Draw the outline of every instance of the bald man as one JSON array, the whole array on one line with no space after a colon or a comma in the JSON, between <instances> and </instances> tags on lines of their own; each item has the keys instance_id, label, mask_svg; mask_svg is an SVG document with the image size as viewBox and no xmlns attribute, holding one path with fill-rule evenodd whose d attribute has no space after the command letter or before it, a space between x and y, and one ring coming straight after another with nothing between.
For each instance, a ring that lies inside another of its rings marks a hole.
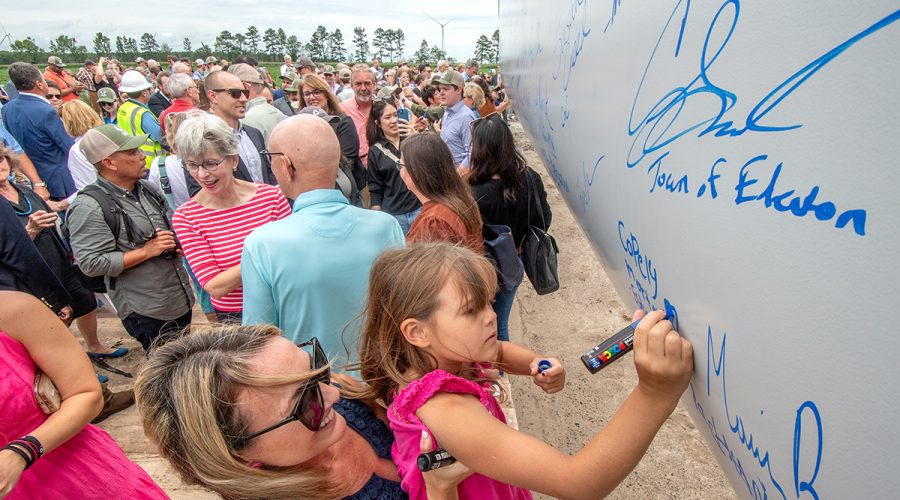
<instances>
[{"instance_id":1,"label":"bald man","mask_svg":"<svg viewBox=\"0 0 900 500\"><path fill-rule=\"evenodd\" d=\"M293 214L284 219L266 224L253 232L245 241L241 262L244 301L243 324L274 324L293 342L301 343L316 335L327 354L335 356L335 367L347 361L342 339L355 357L361 326L356 317L362 312L370 269L377 256L386 248L404 246L404 235L395 218L383 212L371 211L352 206L335 186L341 154L340 145L333 129L325 120L310 114L300 114L284 120L275 127L270 135L268 153L271 157L272 170L285 196L294 200Z\"/></svg>"}]
</instances>

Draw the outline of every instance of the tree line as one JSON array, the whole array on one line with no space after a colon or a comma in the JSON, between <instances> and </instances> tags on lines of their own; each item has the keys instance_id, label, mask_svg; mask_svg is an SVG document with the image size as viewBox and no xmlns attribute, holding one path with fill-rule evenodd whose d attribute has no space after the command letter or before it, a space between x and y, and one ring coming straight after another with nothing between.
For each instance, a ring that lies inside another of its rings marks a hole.
<instances>
[{"instance_id":1,"label":"tree line","mask_svg":"<svg viewBox=\"0 0 900 500\"><path fill-rule=\"evenodd\" d=\"M262 32L255 26L250 26L243 32L220 31L211 45L203 41L197 45L188 37L184 37L178 49L165 42L158 44L155 34L144 33L137 39L128 36L116 35L113 39L101 32L96 33L91 43L91 50L71 36L61 34L51 41L46 51L32 37L16 40L10 44L11 51L0 51L0 63L4 64L17 60L23 60L34 63L43 63L48 55L56 55L72 61L80 61L92 56L108 56L130 61L139 56L163 59L169 54L178 54L182 57L206 57L212 55L229 59L244 53L263 60L278 61L283 54L305 55L316 61L370 61L373 57L392 62L402 58L406 42L403 30L378 28L372 33L371 41L364 27L353 27L352 50L347 48L343 33L340 29L329 30L320 24L304 44L296 35L288 35L283 28L267 28ZM499 60L499 29L489 38L482 34L476 41L473 58L479 62L496 64ZM423 39L409 62L415 63L434 62L448 57L440 48Z\"/></svg>"}]
</instances>

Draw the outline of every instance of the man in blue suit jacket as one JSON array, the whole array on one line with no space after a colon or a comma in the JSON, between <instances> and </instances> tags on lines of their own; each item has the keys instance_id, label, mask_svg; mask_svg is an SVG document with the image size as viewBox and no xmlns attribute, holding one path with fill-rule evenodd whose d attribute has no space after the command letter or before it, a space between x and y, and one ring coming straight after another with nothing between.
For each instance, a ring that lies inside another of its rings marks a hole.
<instances>
[{"instance_id":1,"label":"man in blue suit jacket","mask_svg":"<svg viewBox=\"0 0 900 500\"><path fill-rule=\"evenodd\" d=\"M68 169L68 153L74 141L67 133L55 109L44 97L47 90L47 85L37 67L29 63L15 62L8 67L9 76L19 93L18 97L14 99L0 109L6 128L16 139L33 162L42 181L34 186L40 188L45 184L52 200L63 200L76 191L73 179Z\"/></svg>"}]
</instances>

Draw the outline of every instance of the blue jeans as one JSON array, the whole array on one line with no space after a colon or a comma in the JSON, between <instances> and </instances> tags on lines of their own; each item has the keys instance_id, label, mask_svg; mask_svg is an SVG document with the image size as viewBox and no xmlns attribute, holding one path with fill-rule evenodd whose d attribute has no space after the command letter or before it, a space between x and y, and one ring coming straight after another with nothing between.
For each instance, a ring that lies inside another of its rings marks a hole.
<instances>
[{"instance_id":1,"label":"blue jeans","mask_svg":"<svg viewBox=\"0 0 900 500\"><path fill-rule=\"evenodd\" d=\"M398 221L403 231L404 236L406 236L412 223L419 214L423 208L420 207L412 211L405 214L392 214Z\"/></svg>"},{"instance_id":2,"label":"blue jeans","mask_svg":"<svg viewBox=\"0 0 900 500\"><path fill-rule=\"evenodd\" d=\"M498 341L509 341L508 321L517 290L522 281L521 279L512 290L508 291L499 289L492 305L497 317Z\"/></svg>"}]
</instances>

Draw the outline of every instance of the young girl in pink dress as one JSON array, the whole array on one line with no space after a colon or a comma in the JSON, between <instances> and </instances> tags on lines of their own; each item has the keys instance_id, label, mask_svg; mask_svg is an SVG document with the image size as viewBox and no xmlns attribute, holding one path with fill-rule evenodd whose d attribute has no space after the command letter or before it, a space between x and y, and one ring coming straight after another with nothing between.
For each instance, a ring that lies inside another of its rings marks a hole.
<instances>
[{"instance_id":1,"label":"young girl in pink dress","mask_svg":"<svg viewBox=\"0 0 900 500\"><path fill-rule=\"evenodd\" d=\"M507 426L498 404L484 381L482 367L491 365L513 375L528 375L548 394L563 389L566 373L558 359L540 356L522 346L497 340L496 316L490 304L496 292L496 271L490 262L468 249L443 243L429 243L383 253L371 269L365 325L360 343L361 374L373 394L388 403L388 417L396 438L392 453L404 488L413 500L426 498L416 461L419 441L425 434L475 473L457 486L460 499L531 499L529 489L560 498L600 498L611 492L635 467L689 383L692 369L692 346L675 332L660 310L652 312L641 321L635 335L635 362L640 381L610 422L575 456L566 455L545 443ZM551 368L539 373L537 368L540 360L550 360Z\"/></svg>"}]
</instances>

